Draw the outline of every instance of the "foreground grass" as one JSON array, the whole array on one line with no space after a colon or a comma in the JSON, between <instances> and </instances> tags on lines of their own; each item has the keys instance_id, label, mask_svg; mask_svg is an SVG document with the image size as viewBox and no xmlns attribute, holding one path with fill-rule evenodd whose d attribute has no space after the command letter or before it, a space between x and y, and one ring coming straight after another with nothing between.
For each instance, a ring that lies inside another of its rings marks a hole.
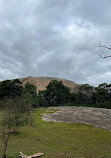
<instances>
[{"instance_id":1,"label":"foreground grass","mask_svg":"<svg viewBox=\"0 0 111 158\"><path fill-rule=\"evenodd\" d=\"M11 136L7 152L7 157L10 158L17 158L18 156L19 151L21 151L26 154L29 155L39 152L43 152L44 154L43 158L107 158L111 157L111 132L106 131L106 130L94 128L93 126L83 124L63 123L46 122L41 120L41 114L42 114L47 110L44 108L39 108L41 109L36 109L34 112L34 123L33 127L26 126L22 128L21 129L19 134Z\"/></svg>"}]
</instances>

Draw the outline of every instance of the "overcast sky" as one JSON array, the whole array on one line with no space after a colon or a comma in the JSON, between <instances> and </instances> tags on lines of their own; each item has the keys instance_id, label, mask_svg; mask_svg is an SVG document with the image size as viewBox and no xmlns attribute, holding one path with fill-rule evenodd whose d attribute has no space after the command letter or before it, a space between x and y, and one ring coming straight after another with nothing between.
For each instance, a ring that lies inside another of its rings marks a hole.
<instances>
[{"instance_id":1,"label":"overcast sky","mask_svg":"<svg viewBox=\"0 0 111 158\"><path fill-rule=\"evenodd\" d=\"M101 59L96 53L107 51L97 47L102 44L107 44L111 43L111 0L0 0L0 80L8 79L25 77L30 76L46 76L62 78L68 79L74 81L78 83L88 83L92 85L97 85L104 82L111 83L111 58Z\"/></svg>"}]
</instances>

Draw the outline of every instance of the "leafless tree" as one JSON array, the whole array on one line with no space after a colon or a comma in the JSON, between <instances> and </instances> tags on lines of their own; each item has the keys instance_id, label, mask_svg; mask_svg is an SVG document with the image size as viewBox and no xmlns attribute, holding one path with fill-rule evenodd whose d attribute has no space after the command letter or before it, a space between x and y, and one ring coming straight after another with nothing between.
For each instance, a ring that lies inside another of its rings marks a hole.
<instances>
[{"instance_id":1,"label":"leafless tree","mask_svg":"<svg viewBox=\"0 0 111 158\"><path fill-rule=\"evenodd\" d=\"M111 57L111 52L110 52L109 51L110 51L111 51L111 44L107 44L109 45L100 45L99 48L102 48L102 52L99 52L98 54L102 59L109 58ZM104 51L105 50L107 50L108 51L107 53L106 55ZM109 52L110 53L110 55L109 53L108 55Z\"/></svg>"}]
</instances>

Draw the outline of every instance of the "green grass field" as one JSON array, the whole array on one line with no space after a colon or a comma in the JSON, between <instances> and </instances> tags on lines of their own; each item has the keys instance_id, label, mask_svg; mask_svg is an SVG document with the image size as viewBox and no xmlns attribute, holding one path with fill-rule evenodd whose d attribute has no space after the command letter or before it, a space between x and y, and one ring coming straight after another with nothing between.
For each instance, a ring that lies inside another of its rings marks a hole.
<instances>
[{"instance_id":1,"label":"green grass field","mask_svg":"<svg viewBox=\"0 0 111 158\"><path fill-rule=\"evenodd\" d=\"M46 122L41 120L41 114L42 114L47 110L44 108L41 108L34 110L34 123L33 127L26 126L19 129L20 130L19 134L15 135L12 135L8 146L7 154L7 158L17 158L18 156L19 151L21 151L26 154L29 155L34 154L38 152L43 152L44 154L43 158L110 158L111 156L111 132L101 129L94 128L94 127L90 125L80 124L68 123L64 123ZM0 143L0 148L2 145L0 141ZM2 150L1 148L0 151Z\"/></svg>"}]
</instances>

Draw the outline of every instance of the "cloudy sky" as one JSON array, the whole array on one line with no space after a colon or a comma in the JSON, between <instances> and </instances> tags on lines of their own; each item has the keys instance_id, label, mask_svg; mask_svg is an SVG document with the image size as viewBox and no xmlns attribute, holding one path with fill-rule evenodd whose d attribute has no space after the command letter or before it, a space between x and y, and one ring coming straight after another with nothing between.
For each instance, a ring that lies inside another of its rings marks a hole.
<instances>
[{"instance_id":1,"label":"cloudy sky","mask_svg":"<svg viewBox=\"0 0 111 158\"><path fill-rule=\"evenodd\" d=\"M30 76L46 76L62 78L68 79L74 81L78 83L88 83L92 85L97 85L104 82L111 83L111 58L102 59L96 54L100 52L105 53L111 53L104 49L97 48L99 45L111 43L111 0L0 0L0 80L8 79L25 77Z\"/></svg>"}]
</instances>

